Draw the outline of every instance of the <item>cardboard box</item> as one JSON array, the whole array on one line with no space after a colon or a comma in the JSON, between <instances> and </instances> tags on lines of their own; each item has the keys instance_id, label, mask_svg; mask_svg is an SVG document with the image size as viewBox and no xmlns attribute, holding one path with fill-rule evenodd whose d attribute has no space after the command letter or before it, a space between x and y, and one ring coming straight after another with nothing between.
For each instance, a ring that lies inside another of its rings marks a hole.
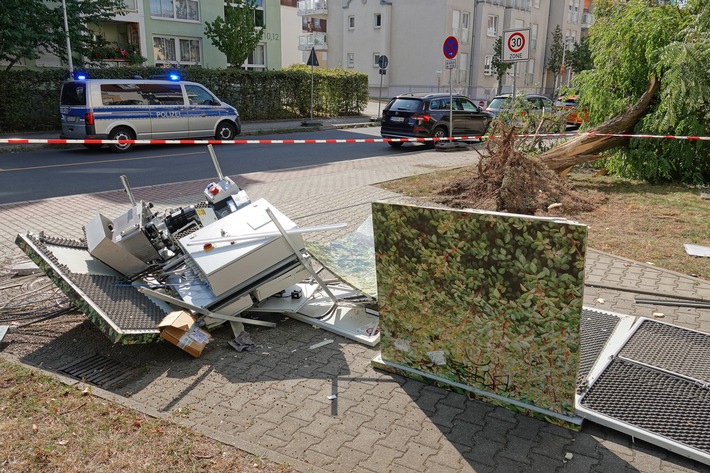
<instances>
[{"instance_id":1,"label":"cardboard box","mask_svg":"<svg viewBox=\"0 0 710 473\"><path fill-rule=\"evenodd\" d=\"M198 326L194 326L195 319L188 311L173 311L164 318L157 327L161 330L160 337L175 345L196 358L200 356L203 350L213 336Z\"/></svg>"}]
</instances>

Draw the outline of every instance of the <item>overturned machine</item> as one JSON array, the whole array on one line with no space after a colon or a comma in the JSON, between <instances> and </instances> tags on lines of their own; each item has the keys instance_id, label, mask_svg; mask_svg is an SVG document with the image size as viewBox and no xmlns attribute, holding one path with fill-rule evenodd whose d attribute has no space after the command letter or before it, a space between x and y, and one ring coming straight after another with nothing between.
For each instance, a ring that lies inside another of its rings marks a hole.
<instances>
[{"instance_id":1,"label":"overturned machine","mask_svg":"<svg viewBox=\"0 0 710 473\"><path fill-rule=\"evenodd\" d=\"M151 203L135 200L126 176L120 176L131 205L125 213L112 220L99 213L87 223L83 241L28 234L17 236L16 243L114 343L148 343L159 339L161 322L178 309L193 315L194 324L187 330L188 338L226 323L230 323L236 339L244 330L244 324L275 326L272 322L241 315L262 312L281 313L371 346L379 342L378 320L373 298L336 278L325 282L318 274L325 268L315 262L305 249L303 233L342 228L344 224L301 228L266 200L251 201L246 192L221 172L214 150L208 146L219 179L208 184L204 190L204 201L180 208L154 211Z\"/></svg>"}]
</instances>

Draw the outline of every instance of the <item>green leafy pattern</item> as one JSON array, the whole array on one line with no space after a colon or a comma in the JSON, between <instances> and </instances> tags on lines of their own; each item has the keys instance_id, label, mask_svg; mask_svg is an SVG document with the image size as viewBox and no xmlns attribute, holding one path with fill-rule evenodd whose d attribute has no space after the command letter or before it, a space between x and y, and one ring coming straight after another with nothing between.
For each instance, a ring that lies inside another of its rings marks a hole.
<instances>
[{"instance_id":1,"label":"green leafy pattern","mask_svg":"<svg viewBox=\"0 0 710 473\"><path fill-rule=\"evenodd\" d=\"M573 415L576 375L579 362L579 327L583 300L586 227L575 223L517 215L448 210L379 203L372 203L377 271L378 297L382 335L381 350L383 359L473 387L566 415Z\"/></svg>"}]
</instances>

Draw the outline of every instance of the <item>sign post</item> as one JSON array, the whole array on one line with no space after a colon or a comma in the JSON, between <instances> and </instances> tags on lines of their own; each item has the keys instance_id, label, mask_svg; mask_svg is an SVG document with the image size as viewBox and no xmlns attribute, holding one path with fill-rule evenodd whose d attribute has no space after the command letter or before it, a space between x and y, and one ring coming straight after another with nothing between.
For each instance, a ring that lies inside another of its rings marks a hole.
<instances>
[{"instance_id":1,"label":"sign post","mask_svg":"<svg viewBox=\"0 0 710 473\"><path fill-rule=\"evenodd\" d=\"M306 64L311 67L311 77L310 100L310 121L301 123L304 126L320 126L320 123L313 122L313 105L314 83L314 67L319 66L319 64L316 53L313 46Z\"/></svg>"},{"instance_id":2,"label":"sign post","mask_svg":"<svg viewBox=\"0 0 710 473\"><path fill-rule=\"evenodd\" d=\"M516 90L517 62L525 61L529 61L529 46L530 28L522 28L524 29L503 30L502 43L501 60L504 62L514 62L513 85L513 95L515 96Z\"/></svg>"},{"instance_id":3,"label":"sign post","mask_svg":"<svg viewBox=\"0 0 710 473\"><path fill-rule=\"evenodd\" d=\"M448 36L444 42L443 47L443 53L447 60L446 63L446 68L450 70L449 77L450 100L449 103L450 108L449 113L449 138L453 138L453 130L454 126L453 121L453 109L452 76L452 71L456 66L456 60L455 58L457 54L459 45L457 39L453 36Z\"/></svg>"},{"instance_id":4,"label":"sign post","mask_svg":"<svg viewBox=\"0 0 710 473\"><path fill-rule=\"evenodd\" d=\"M379 97L378 102L378 112L377 119L380 120L380 110L382 94L382 87L383 77L386 73L386 69L388 65L388 57L385 55L381 55L378 60L380 79Z\"/></svg>"}]
</instances>

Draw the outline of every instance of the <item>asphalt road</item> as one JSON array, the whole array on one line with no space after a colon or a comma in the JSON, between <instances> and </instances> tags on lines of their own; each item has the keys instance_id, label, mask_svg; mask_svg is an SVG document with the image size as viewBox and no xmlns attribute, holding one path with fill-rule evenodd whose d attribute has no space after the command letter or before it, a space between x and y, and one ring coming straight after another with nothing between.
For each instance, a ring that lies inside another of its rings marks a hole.
<instances>
[{"instance_id":1,"label":"asphalt road","mask_svg":"<svg viewBox=\"0 0 710 473\"><path fill-rule=\"evenodd\" d=\"M217 176L206 145L145 145L123 154L109 152L108 148L91 150L81 147L44 149L36 151L0 154L0 205L63 196L121 189L120 175L126 175L131 186L139 187L200 179L212 179ZM216 146L215 151L223 174L233 176L244 173L285 169L379 156L416 152L424 149L423 145L408 144L398 149L392 148L384 143L355 143L351 144L256 144ZM378 127L266 135L254 139L266 140L339 139L380 138Z\"/></svg>"}]
</instances>

